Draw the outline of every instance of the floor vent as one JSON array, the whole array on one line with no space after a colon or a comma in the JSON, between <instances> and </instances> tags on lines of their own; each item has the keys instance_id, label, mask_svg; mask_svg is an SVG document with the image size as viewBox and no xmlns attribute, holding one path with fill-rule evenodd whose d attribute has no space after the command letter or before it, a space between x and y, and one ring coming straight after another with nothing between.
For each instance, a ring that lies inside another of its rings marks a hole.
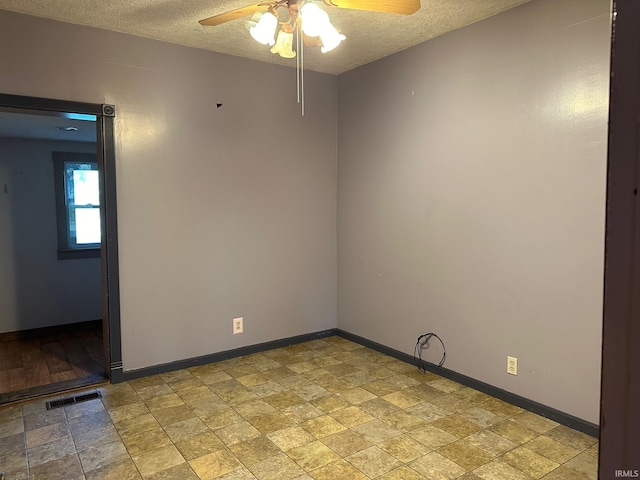
<instances>
[{"instance_id":1,"label":"floor vent","mask_svg":"<svg viewBox=\"0 0 640 480\"><path fill-rule=\"evenodd\" d=\"M100 392L92 392L94 393L85 394L53 401L46 402L46 409L49 410L56 408L62 407L73 404L87 401L99 398L101 398Z\"/></svg>"}]
</instances>

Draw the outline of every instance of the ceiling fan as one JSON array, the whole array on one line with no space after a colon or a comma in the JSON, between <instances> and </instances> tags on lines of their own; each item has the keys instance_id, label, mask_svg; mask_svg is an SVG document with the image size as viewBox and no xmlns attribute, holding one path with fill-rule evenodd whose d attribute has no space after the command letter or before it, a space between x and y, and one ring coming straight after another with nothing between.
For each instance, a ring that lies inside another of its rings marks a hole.
<instances>
[{"instance_id":1,"label":"ceiling fan","mask_svg":"<svg viewBox=\"0 0 640 480\"><path fill-rule=\"evenodd\" d=\"M420 0L323 0L319 2L308 0L267 0L230 11L201 20L199 23L205 26L215 26L249 16L253 16L248 25L252 37L263 44L272 46L271 51L285 58L292 58L296 56L296 52L292 50L293 32L302 30L302 37L306 45L319 45L323 53L330 51L346 38L336 30L329 20L327 13L316 5L322 3L327 6L348 9L409 15L416 12L420 7ZM275 35L280 25L276 40Z\"/></svg>"}]
</instances>

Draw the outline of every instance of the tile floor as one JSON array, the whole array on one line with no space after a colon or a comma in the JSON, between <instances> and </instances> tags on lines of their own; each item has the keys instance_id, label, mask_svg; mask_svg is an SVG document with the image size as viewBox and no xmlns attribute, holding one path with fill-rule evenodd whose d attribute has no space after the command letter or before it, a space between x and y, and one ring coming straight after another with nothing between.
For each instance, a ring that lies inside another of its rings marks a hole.
<instances>
[{"instance_id":1,"label":"tile floor","mask_svg":"<svg viewBox=\"0 0 640 480\"><path fill-rule=\"evenodd\" d=\"M47 411L42 400L0 408L0 468L6 479L55 480L174 480L250 480L353 480L364 479L401 480L428 479L543 480L596 479L598 445L596 439L436 375L420 373L412 366L336 336L324 339L100 388L103 398Z\"/></svg>"}]
</instances>

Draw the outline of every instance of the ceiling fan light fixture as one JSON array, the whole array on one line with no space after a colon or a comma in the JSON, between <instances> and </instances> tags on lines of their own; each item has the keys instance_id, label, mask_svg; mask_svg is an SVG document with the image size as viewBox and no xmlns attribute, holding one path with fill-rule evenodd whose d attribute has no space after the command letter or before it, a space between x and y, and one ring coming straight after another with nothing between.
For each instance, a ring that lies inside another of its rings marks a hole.
<instances>
[{"instance_id":1,"label":"ceiling fan light fixture","mask_svg":"<svg viewBox=\"0 0 640 480\"><path fill-rule=\"evenodd\" d=\"M294 58L297 54L292 50L293 42L293 33L287 32L281 29L278 33L276 42L274 46L270 49L271 53L278 54L284 58Z\"/></svg>"},{"instance_id":2,"label":"ceiling fan light fixture","mask_svg":"<svg viewBox=\"0 0 640 480\"><path fill-rule=\"evenodd\" d=\"M342 41L346 39L346 36L338 32L333 25L329 24L323 31L320 35L320 38L322 42L321 52L326 53L336 48Z\"/></svg>"},{"instance_id":3,"label":"ceiling fan light fixture","mask_svg":"<svg viewBox=\"0 0 640 480\"><path fill-rule=\"evenodd\" d=\"M318 37L330 23L329 17L327 13L312 2L307 2L300 8L300 14L302 21L302 29L305 35L312 37Z\"/></svg>"},{"instance_id":4,"label":"ceiling fan light fixture","mask_svg":"<svg viewBox=\"0 0 640 480\"><path fill-rule=\"evenodd\" d=\"M263 14L255 26L252 26L249 30L251 35L255 40L264 45L269 45L273 46L275 43L274 35L278 25L278 21L276 16L272 12L268 11Z\"/></svg>"}]
</instances>

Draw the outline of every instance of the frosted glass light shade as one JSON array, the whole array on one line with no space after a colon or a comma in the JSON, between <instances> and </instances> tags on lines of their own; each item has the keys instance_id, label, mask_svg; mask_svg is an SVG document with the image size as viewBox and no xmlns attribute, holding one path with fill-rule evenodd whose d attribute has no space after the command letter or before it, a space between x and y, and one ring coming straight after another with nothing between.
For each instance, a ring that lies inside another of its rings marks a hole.
<instances>
[{"instance_id":1,"label":"frosted glass light shade","mask_svg":"<svg viewBox=\"0 0 640 480\"><path fill-rule=\"evenodd\" d=\"M333 25L329 24L320 34L320 38L322 42L321 52L326 53L336 48L342 41L346 39L345 35L341 34L337 31Z\"/></svg>"},{"instance_id":2,"label":"frosted glass light shade","mask_svg":"<svg viewBox=\"0 0 640 480\"><path fill-rule=\"evenodd\" d=\"M275 40L274 36L278 23L276 16L270 12L265 12L260 18L257 24L249 29L251 36L260 43L266 45L275 45Z\"/></svg>"},{"instance_id":3,"label":"frosted glass light shade","mask_svg":"<svg viewBox=\"0 0 640 480\"><path fill-rule=\"evenodd\" d=\"M318 37L326 27L326 25L330 23L328 14L316 5L314 3L308 2L303 5L300 10L300 14L302 19L302 27L304 34L310 37Z\"/></svg>"},{"instance_id":4,"label":"frosted glass light shade","mask_svg":"<svg viewBox=\"0 0 640 480\"><path fill-rule=\"evenodd\" d=\"M281 29L278 34L276 42L274 46L270 49L271 53L275 53L279 54L282 58L293 58L297 55L292 49L293 38L293 34L285 32Z\"/></svg>"}]
</instances>

